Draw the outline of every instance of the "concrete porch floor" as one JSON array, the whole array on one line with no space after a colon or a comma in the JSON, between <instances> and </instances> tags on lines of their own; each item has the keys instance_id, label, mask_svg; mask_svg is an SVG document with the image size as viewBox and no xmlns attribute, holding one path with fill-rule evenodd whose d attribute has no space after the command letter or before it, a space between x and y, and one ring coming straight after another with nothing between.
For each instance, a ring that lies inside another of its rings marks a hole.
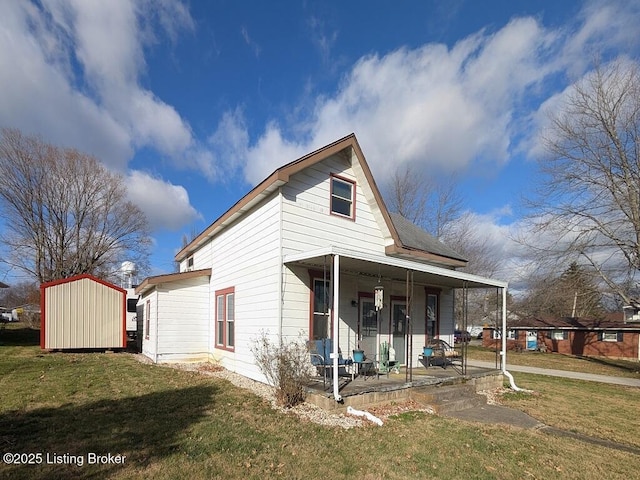
<instances>
[{"instance_id":1,"label":"concrete porch floor","mask_svg":"<svg viewBox=\"0 0 640 480\"><path fill-rule=\"evenodd\" d=\"M500 370L477 367L467 366L466 374L462 374L459 367L448 366L444 368L437 366L431 366L427 368L421 367L412 369L412 380L407 379L405 367L401 368L400 373L358 375L353 380L348 371L341 371L339 392L342 398L342 402L336 402L333 396L333 388L332 377L328 378L325 386L321 377L313 379L308 386L308 395L306 400L327 410L336 411L344 411L349 406L359 409L392 402L408 401L412 398L412 390L462 383L471 383L477 392L501 387L503 383L503 376Z\"/></svg>"}]
</instances>

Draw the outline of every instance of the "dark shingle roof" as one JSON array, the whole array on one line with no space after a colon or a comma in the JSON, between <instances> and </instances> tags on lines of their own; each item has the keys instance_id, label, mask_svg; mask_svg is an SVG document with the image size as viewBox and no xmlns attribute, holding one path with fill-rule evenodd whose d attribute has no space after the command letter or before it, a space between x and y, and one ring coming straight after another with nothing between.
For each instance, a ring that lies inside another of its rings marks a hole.
<instances>
[{"instance_id":1,"label":"dark shingle roof","mask_svg":"<svg viewBox=\"0 0 640 480\"><path fill-rule=\"evenodd\" d=\"M508 322L508 328L518 330L523 329L540 330L559 329L582 330L618 330L623 329L640 330L640 323L625 323L621 314L614 316L611 315L600 318L589 318L581 317L577 318L567 317L532 317Z\"/></svg>"},{"instance_id":2,"label":"dark shingle roof","mask_svg":"<svg viewBox=\"0 0 640 480\"><path fill-rule=\"evenodd\" d=\"M390 217L397 232L400 240L404 247L411 249L419 250L462 261L469 261L430 234L407 219L399 214L390 212Z\"/></svg>"}]
</instances>

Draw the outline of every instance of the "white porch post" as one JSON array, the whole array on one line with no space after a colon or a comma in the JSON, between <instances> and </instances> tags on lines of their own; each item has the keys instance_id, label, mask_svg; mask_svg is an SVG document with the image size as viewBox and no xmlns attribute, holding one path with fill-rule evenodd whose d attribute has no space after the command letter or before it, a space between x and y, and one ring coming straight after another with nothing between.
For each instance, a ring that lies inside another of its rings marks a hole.
<instances>
[{"instance_id":1,"label":"white porch post","mask_svg":"<svg viewBox=\"0 0 640 480\"><path fill-rule=\"evenodd\" d=\"M340 256L336 254L333 257L333 270L331 278L333 283L332 308L333 330L332 334L333 340L333 352L331 353L333 361L333 391L334 399L339 402L343 399L339 393L339 353L339 307L340 297L339 292L340 280Z\"/></svg>"},{"instance_id":2,"label":"white porch post","mask_svg":"<svg viewBox=\"0 0 640 480\"><path fill-rule=\"evenodd\" d=\"M507 321L506 323L507 315L507 307L506 303L507 297L507 289L503 287L502 304L502 333L501 340L502 338L501 361L501 368L502 372L506 372L506 357L507 347L506 349L507 341Z\"/></svg>"}]
</instances>

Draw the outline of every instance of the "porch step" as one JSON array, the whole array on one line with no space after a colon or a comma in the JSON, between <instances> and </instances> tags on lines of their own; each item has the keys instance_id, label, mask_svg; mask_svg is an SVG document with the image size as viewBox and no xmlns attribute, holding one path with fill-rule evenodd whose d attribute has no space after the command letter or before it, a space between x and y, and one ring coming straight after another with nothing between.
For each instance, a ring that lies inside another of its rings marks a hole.
<instances>
[{"instance_id":1,"label":"porch step","mask_svg":"<svg viewBox=\"0 0 640 480\"><path fill-rule=\"evenodd\" d=\"M459 384L438 386L431 386L416 388L411 391L411 399L423 405L431 407L435 412L440 414L448 412L459 411L484 405L486 404L486 396L475 393L475 387L470 384L463 383Z\"/></svg>"}]
</instances>

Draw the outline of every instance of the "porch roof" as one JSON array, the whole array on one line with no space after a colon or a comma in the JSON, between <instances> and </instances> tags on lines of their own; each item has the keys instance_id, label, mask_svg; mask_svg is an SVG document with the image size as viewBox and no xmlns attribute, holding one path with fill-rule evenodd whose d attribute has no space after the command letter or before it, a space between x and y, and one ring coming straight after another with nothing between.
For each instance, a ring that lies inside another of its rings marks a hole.
<instances>
[{"instance_id":1,"label":"porch roof","mask_svg":"<svg viewBox=\"0 0 640 480\"><path fill-rule=\"evenodd\" d=\"M299 264L314 268L322 269L325 264L325 257L332 255L340 255L340 270L367 276L389 278L404 280L404 271L414 271L414 282L430 285L454 288L507 288L508 282L488 278L409 260L405 258L399 258L367 252L356 251L336 246L329 246L314 250L284 255L283 260L285 264ZM330 265L329 261L325 265Z\"/></svg>"}]
</instances>

